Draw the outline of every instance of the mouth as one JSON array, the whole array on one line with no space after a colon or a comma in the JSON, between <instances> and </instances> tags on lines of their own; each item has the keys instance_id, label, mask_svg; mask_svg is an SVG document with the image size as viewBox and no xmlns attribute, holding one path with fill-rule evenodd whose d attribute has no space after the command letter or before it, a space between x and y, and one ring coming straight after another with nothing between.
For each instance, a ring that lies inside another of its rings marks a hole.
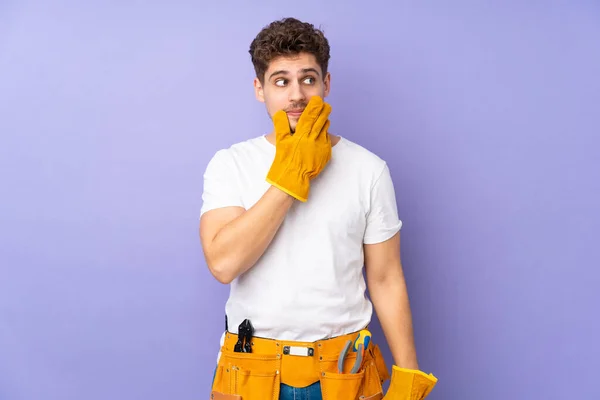
<instances>
[{"instance_id":1,"label":"mouth","mask_svg":"<svg viewBox=\"0 0 600 400\"><path fill-rule=\"evenodd\" d=\"M289 117L295 118L299 118L301 115L303 111L302 109L297 109L295 110L290 110L286 112Z\"/></svg>"}]
</instances>

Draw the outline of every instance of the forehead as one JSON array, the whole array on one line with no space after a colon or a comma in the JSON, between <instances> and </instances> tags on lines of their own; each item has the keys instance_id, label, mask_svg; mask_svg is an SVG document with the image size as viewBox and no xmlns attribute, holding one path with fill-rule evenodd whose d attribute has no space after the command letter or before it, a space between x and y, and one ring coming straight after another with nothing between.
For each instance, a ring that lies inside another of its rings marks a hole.
<instances>
[{"instance_id":1,"label":"forehead","mask_svg":"<svg viewBox=\"0 0 600 400\"><path fill-rule=\"evenodd\" d=\"M301 53L296 55L282 56L273 59L269 64L269 66L266 72L266 76L276 71L285 71L292 74L300 73L304 70L311 68L316 69L321 75L321 69L314 55L309 53Z\"/></svg>"}]
</instances>

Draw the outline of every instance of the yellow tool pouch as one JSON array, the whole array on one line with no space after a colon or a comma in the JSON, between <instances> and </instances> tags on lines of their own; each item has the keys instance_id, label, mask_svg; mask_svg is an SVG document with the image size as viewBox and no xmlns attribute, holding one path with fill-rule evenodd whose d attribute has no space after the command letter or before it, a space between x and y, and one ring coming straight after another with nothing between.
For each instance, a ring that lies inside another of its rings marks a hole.
<instances>
[{"instance_id":1,"label":"yellow tool pouch","mask_svg":"<svg viewBox=\"0 0 600 400\"><path fill-rule=\"evenodd\" d=\"M349 351L344 362L344 373L338 372L338 357L347 340L354 341L359 332L314 342L298 342L256 338L252 338L252 353L241 353L233 351L238 335L226 333L211 392L211 400L278 400L281 383L294 387L305 387L320 381L323 400L379 400L383 398L382 383L391 377L378 346L371 342L363 357L361 368L355 373L349 373L356 359L358 353Z\"/></svg>"}]
</instances>

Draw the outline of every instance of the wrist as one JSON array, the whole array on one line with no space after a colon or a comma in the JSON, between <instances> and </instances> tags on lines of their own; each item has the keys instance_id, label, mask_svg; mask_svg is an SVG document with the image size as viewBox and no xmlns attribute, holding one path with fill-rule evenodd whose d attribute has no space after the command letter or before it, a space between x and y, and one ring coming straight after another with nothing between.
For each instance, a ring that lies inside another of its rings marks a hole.
<instances>
[{"instance_id":1,"label":"wrist","mask_svg":"<svg viewBox=\"0 0 600 400\"><path fill-rule=\"evenodd\" d=\"M397 361L395 365L400 368L407 369L415 370L419 370L419 366L418 363L414 362L400 362L399 364Z\"/></svg>"},{"instance_id":2,"label":"wrist","mask_svg":"<svg viewBox=\"0 0 600 400\"><path fill-rule=\"evenodd\" d=\"M282 187L279 185L273 182L267 182L272 186L267 190L271 191L276 198L278 200L284 204L288 204L289 203L290 205L294 202L295 198Z\"/></svg>"},{"instance_id":3,"label":"wrist","mask_svg":"<svg viewBox=\"0 0 600 400\"><path fill-rule=\"evenodd\" d=\"M266 182L285 194L293 198L303 202L307 201L310 188L310 180L303 174L299 171L288 169L277 174L271 172L266 176Z\"/></svg>"}]
</instances>

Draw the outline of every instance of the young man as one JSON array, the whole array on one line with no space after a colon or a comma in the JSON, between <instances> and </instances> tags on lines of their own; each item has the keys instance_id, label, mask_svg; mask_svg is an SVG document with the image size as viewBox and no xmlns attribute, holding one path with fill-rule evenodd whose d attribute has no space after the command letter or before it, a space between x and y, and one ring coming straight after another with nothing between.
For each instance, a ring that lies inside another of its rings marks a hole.
<instances>
[{"instance_id":1,"label":"young man","mask_svg":"<svg viewBox=\"0 0 600 400\"><path fill-rule=\"evenodd\" d=\"M259 33L249 48L256 75L254 83L256 98L264 103L274 126L273 131L218 151L210 161L204 175L204 189L200 223L200 237L208 268L218 281L232 286L226 307L227 328L223 335L211 393L213 399L271 400L305 398L331 400L383 398L382 383L390 377L376 341L366 329L371 320L373 305L378 316L394 359L390 387L384 399L424 399L438 379L419 370L413 339L411 314L400 258L400 227L394 189L387 164L376 155L349 140L329 132L331 106L322 100L330 93L329 44L322 32L310 24L288 18L270 24ZM361 272L364 265L366 272L366 285ZM371 301L364 294L368 284Z\"/></svg>"}]
</instances>

